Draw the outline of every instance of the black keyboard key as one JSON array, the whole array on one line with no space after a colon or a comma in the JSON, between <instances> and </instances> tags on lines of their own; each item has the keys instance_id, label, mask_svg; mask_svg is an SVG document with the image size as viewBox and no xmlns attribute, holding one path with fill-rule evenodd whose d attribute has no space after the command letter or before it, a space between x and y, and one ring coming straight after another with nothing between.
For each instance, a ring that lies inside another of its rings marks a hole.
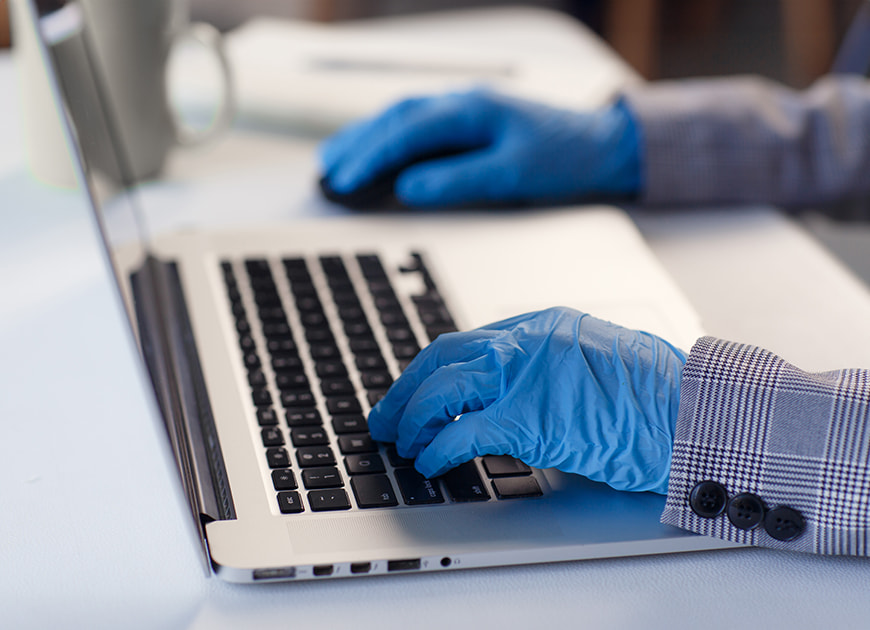
<instances>
[{"instance_id":1,"label":"black keyboard key","mask_svg":"<svg viewBox=\"0 0 870 630\"><path fill-rule=\"evenodd\" d=\"M288 371L293 372L298 372L304 370L302 361L298 354L292 353L273 354L271 363L274 371L277 372L284 372Z\"/></svg>"},{"instance_id":2,"label":"black keyboard key","mask_svg":"<svg viewBox=\"0 0 870 630\"><path fill-rule=\"evenodd\" d=\"M347 493L342 489L329 489L327 490L313 490L308 493L308 498L312 511L326 511L350 509L351 505Z\"/></svg>"},{"instance_id":3,"label":"black keyboard key","mask_svg":"<svg viewBox=\"0 0 870 630\"><path fill-rule=\"evenodd\" d=\"M441 478L453 500L457 502L484 501L490 498L473 461L470 461L460 465L444 474Z\"/></svg>"},{"instance_id":4,"label":"black keyboard key","mask_svg":"<svg viewBox=\"0 0 870 630\"><path fill-rule=\"evenodd\" d=\"M327 446L310 446L298 448L296 455L300 467L307 468L315 466L328 466L335 465L335 458L331 449Z\"/></svg>"},{"instance_id":5,"label":"black keyboard key","mask_svg":"<svg viewBox=\"0 0 870 630\"><path fill-rule=\"evenodd\" d=\"M278 425L278 418L274 409L270 407L262 407L257 409L257 416L258 424L263 427L270 426Z\"/></svg>"},{"instance_id":6,"label":"black keyboard key","mask_svg":"<svg viewBox=\"0 0 870 630\"><path fill-rule=\"evenodd\" d=\"M366 476L355 477L351 479L351 485L359 507L364 508L389 507L398 505L398 501L389 479L386 475L364 475Z\"/></svg>"},{"instance_id":7,"label":"black keyboard key","mask_svg":"<svg viewBox=\"0 0 870 630\"><path fill-rule=\"evenodd\" d=\"M390 444L386 449L386 453L389 461L394 468L409 467L414 467L414 460L399 456L395 445Z\"/></svg>"},{"instance_id":8,"label":"black keyboard key","mask_svg":"<svg viewBox=\"0 0 870 630\"><path fill-rule=\"evenodd\" d=\"M444 497L440 489L437 481L428 479L413 468L403 468L395 470L395 477L401 493L406 504L411 505L416 505L442 503L444 502Z\"/></svg>"},{"instance_id":9,"label":"black keyboard key","mask_svg":"<svg viewBox=\"0 0 870 630\"><path fill-rule=\"evenodd\" d=\"M339 436L338 440L341 453L346 455L350 454L367 453L377 452L378 448L376 444L368 433L358 433Z\"/></svg>"},{"instance_id":10,"label":"black keyboard key","mask_svg":"<svg viewBox=\"0 0 870 630\"><path fill-rule=\"evenodd\" d=\"M339 316L343 322L354 322L365 321L366 317L363 308L358 304L347 304L338 308L338 312Z\"/></svg>"},{"instance_id":11,"label":"black keyboard key","mask_svg":"<svg viewBox=\"0 0 870 630\"><path fill-rule=\"evenodd\" d=\"M299 391L287 391L281 392L281 398L282 406L286 408L305 407L312 407L315 402L313 394L309 391L297 390Z\"/></svg>"},{"instance_id":12,"label":"black keyboard key","mask_svg":"<svg viewBox=\"0 0 870 630\"><path fill-rule=\"evenodd\" d=\"M321 311L308 311L300 313L300 318L303 325L306 329L311 328L323 328L328 327L328 321L325 314Z\"/></svg>"},{"instance_id":13,"label":"black keyboard key","mask_svg":"<svg viewBox=\"0 0 870 630\"><path fill-rule=\"evenodd\" d=\"M489 455L482 458L484 469L490 478L499 477L530 475L532 471L530 467L519 460L507 455Z\"/></svg>"},{"instance_id":14,"label":"black keyboard key","mask_svg":"<svg viewBox=\"0 0 870 630\"><path fill-rule=\"evenodd\" d=\"M357 398L350 396L343 396L339 397L332 397L327 400L327 408L330 414L333 415L361 413L361 406Z\"/></svg>"},{"instance_id":15,"label":"black keyboard key","mask_svg":"<svg viewBox=\"0 0 870 630\"><path fill-rule=\"evenodd\" d=\"M277 372L275 378L278 389L283 391L288 390L309 390L309 382L306 376L303 372Z\"/></svg>"},{"instance_id":16,"label":"black keyboard key","mask_svg":"<svg viewBox=\"0 0 870 630\"><path fill-rule=\"evenodd\" d=\"M290 466L290 456L286 449L279 447L274 447L266 449L266 456L269 467L273 469L278 468L286 468Z\"/></svg>"},{"instance_id":17,"label":"black keyboard key","mask_svg":"<svg viewBox=\"0 0 870 630\"><path fill-rule=\"evenodd\" d=\"M294 427L316 425L322 425L322 419L318 410L314 408L297 408L295 409L289 409L286 413L285 419L289 427Z\"/></svg>"},{"instance_id":18,"label":"black keyboard key","mask_svg":"<svg viewBox=\"0 0 870 630\"><path fill-rule=\"evenodd\" d=\"M413 332L410 328L397 326L386 329L386 333L389 340L394 343L406 343L412 341L416 341L416 338Z\"/></svg>"},{"instance_id":19,"label":"black keyboard key","mask_svg":"<svg viewBox=\"0 0 870 630\"><path fill-rule=\"evenodd\" d=\"M334 255L324 255L319 258L320 263L326 275L330 276L339 275L347 275L346 268L340 256Z\"/></svg>"},{"instance_id":20,"label":"black keyboard key","mask_svg":"<svg viewBox=\"0 0 870 630\"><path fill-rule=\"evenodd\" d=\"M363 386L367 389L386 389L392 384L393 380L388 371L368 371L361 374Z\"/></svg>"},{"instance_id":21,"label":"black keyboard key","mask_svg":"<svg viewBox=\"0 0 870 630\"><path fill-rule=\"evenodd\" d=\"M239 334L246 334L250 333L251 329L250 325L246 318L242 317L237 318L235 323L236 329Z\"/></svg>"},{"instance_id":22,"label":"black keyboard key","mask_svg":"<svg viewBox=\"0 0 870 630\"><path fill-rule=\"evenodd\" d=\"M384 473L386 469L383 461L379 454L373 453L371 454L366 454L348 455L345 459L345 467L350 475L367 474Z\"/></svg>"},{"instance_id":23,"label":"black keyboard key","mask_svg":"<svg viewBox=\"0 0 870 630\"><path fill-rule=\"evenodd\" d=\"M329 438L326 432L322 427L316 426L298 427L291 429L291 441L295 447L320 446L325 445L329 443Z\"/></svg>"},{"instance_id":24,"label":"black keyboard key","mask_svg":"<svg viewBox=\"0 0 870 630\"><path fill-rule=\"evenodd\" d=\"M308 274L307 263L303 258L286 258L282 260L286 273L290 276L293 274L301 274L306 275Z\"/></svg>"},{"instance_id":25,"label":"black keyboard key","mask_svg":"<svg viewBox=\"0 0 870 630\"><path fill-rule=\"evenodd\" d=\"M358 321L354 322L349 322L345 323L344 328L345 333L350 339L363 337L366 338L371 337L373 333L369 324L365 321Z\"/></svg>"},{"instance_id":26,"label":"black keyboard key","mask_svg":"<svg viewBox=\"0 0 870 630\"><path fill-rule=\"evenodd\" d=\"M321 392L327 397L351 395L355 393L355 388L352 382L346 378L334 378L330 379L324 379L321 383Z\"/></svg>"},{"instance_id":27,"label":"black keyboard key","mask_svg":"<svg viewBox=\"0 0 870 630\"><path fill-rule=\"evenodd\" d=\"M297 487L297 482L293 472L289 469L279 469L277 470L273 470L271 475L274 487L276 491L287 490L295 490Z\"/></svg>"},{"instance_id":28,"label":"black keyboard key","mask_svg":"<svg viewBox=\"0 0 870 630\"><path fill-rule=\"evenodd\" d=\"M375 303L376 307L379 311L394 308L397 303L396 297L390 282L385 278L380 279L373 279L368 282L368 289L375 298Z\"/></svg>"},{"instance_id":29,"label":"black keyboard key","mask_svg":"<svg viewBox=\"0 0 870 630\"><path fill-rule=\"evenodd\" d=\"M305 469L302 473L303 483L306 489L318 489L342 487L344 483L339 470L333 466L327 466Z\"/></svg>"},{"instance_id":30,"label":"black keyboard key","mask_svg":"<svg viewBox=\"0 0 870 630\"><path fill-rule=\"evenodd\" d=\"M326 360L332 360L340 358L340 351L337 345L331 342L329 343L314 343L310 345L310 355L315 361Z\"/></svg>"},{"instance_id":31,"label":"black keyboard key","mask_svg":"<svg viewBox=\"0 0 870 630\"><path fill-rule=\"evenodd\" d=\"M338 434L359 433L364 432L368 429L366 420L364 416L360 414L347 414L343 415L338 415L334 416L332 422L333 430Z\"/></svg>"},{"instance_id":32,"label":"black keyboard key","mask_svg":"<svg viewBox=\"0 0 870 630\"><path fill-rule=\"evenodd\" d=\"M274 355L289 354L296 354L298 350L296 343L292 338L275 338L267 340L267 348L270 353Z\"/></svg>"},{"instance_id":33,"label":"black keyboard key","mask_svg":"<svg viewBox=\"0 0 870 630\"><path fill-rule=\"evenodd\" d=\"M300 513L305 510L298 492L294 491L288 491L286 492L279 492L277 496L279 508L282 514Z\"/></svg>"},{"instance_id":34,"label":"black keyboard key","mask_svg":"<svg viewBox=\"0 0 870 630\"><path fill-rule=\"evenodd\" d=\"M303 298L313 297L317 297L317 291L313 284L309 281L300 281L298 282L292 282L291 287L291 291L293 294L295 300L297 301Z\"/></svg>"},{"instance_id":35,"label":"black keyboard key","mask_svg":"<svg viewBox=\"0 0 870 630\"><path fill-rule=\"evenodd\" d=\"M380 311L379 316L381 323L387 328L408 327L408 321L397 301L394 307Z\"/></svg>"},{"instance_id":36,"label":"black keyboard key","mask_svg":"<svg viewBox=\"0 0 870 630\"><path fill-rule=\"evenodd\" d=\"M268 389L264 388L257 388L252 390L251 394L254 405L258 407L271 406L272 404L272 396Z\"/></svg>"},{"instance_id":37,"label":"black keyboard key","mask_svg":"<svg viewBox=\"0 0 870 630\"><path fill-rule=\"evenodd\" d=\"M358 369L363 372L366 371L382 371L386 370L386 362L380 354L368 354L366 355L360 355L356 357L355 362Z\"/></svg>"},{"instance_id":38,"label":"black keyboard key","mask_svg":"<svg viewBox=\"0 0 870 630\"><path fill-rule=\"evenodd\" d=\"M396 343L392 344L393 355L398 359L411 359L417 355L420 351L420 346L414 340L413 342L401 343Z\"/></svg>"},{"instance_id":39,"label":"black keyboard key","mask_svg":"<svg viewBox=\"0 0 870 630\"><path fill-rule=\"evenodd\" d=\"M377 278L384 277L386 274L379 258L376 254L360 254L356 257L364 278Z\"/></svg>"},{"instance_id":40,"label":"black keyboard key","mask_svg":"<svg viewBox=\"0 0 870 630\"><path fill-rule=\"evenodd\" d=\"M258 316L262 322L286 322L286 315L282 307L278 305L263 305L258 310Z\"/></svg>"},{"instance_id":41,"label":"black keyboard key","mask_svg":"<svg viewBox=\"0 0 870 630\"><path fill-rule=\"evenodd\" d=\"M261 369L257 369L248 372L248 379L249 385L253 388L262 388L266 386L267 382L265 374Z\"/></svg>"},{"instance_id":42,"label":"black keyboard key","mask_svg":"<svg viewBox=\"0 0 870 630\"><path fill-rule=\"evenodd\" d=\"M261 362L259 357L256 352L252 351L244 353L243 360L244 364L247 370L256 370L260 368Z\"/></svg>"},{"instance_id":43,"label":"black keyboard key","mask_svg":"<svg viewBox=\"0 0 870 630\"><path fill-rule=\"evenodd\" d=\"M246 259L244 264L248 274L252 277L271 277L271 270L268 261L264 259Z\"/></svg>"},{"instance_id":44,"label":"black keyboard key","mask_svg":"<svg viewBox=\"0 0 870 630\"><path fill-rule=\"evenodd\" d=\"M254 351L256 348L256 344L253 338L250 334L244 334L239 336L239 344L241 349L243 353Z\"/></svg>"},{"instance_id":45,"label":"black keyboard key","mask_svg":"<svg viewBox=\"0 0 870 630\"><path fill-rule=\"evenodd\" d=\"M261 430L261 437L264 447L281 446L285 443L283 434L278 427L273 426L271 427L266 427Z\"/></svg>"},{"instance_id":46,"label":"black keyboard key","mask_svg":"<svg viewBox=\"0 0 870 630\"><path fill-rule=\"evenodd\" d=\"M385 281L375 282L369 284L369 288L374 297L375 306L379 312L383 312L391 310L401 310L401 306L391 286Z\"/></svg>"},{"instance_id":47,"label":"black keyboard key","mask_svg":"<svg viewBox=\"0 0 870 630\"><path fill-rule=\"evenodd\" d=\"M282 303L280 297L276 291L263 291L255 293L254 300L258 307L278 306Z\"/></svg>"},{"instance_id":48,"label":"black keyboard key","mask_svg":"<svg viewBox=\"0 0 870 630\"><path fill-rule=\"evenodd\" d=\"M278 339L285 339L292 338L292 332L290 326L285 322L264 322L262 326L263 335L269 339L277 338Z\"/></svg>"},{"instance_id":49,"label":"black keyboard key","mask_svg":"<svg viewBox=\"0 0 870 630\"><path fill-rule=\"evenodd\" d=\"M346 367L342 361L338 359L332 359L328 360L320 360L315 363L315 370L318 376L323 379L327 378L346 377L348 373Z\"/></svg>"},{"instance_id":50,"label":"black keyboard key","mask_svg":"<svg viewBox=\"0 0 870 630\"><path fill-rule=\"evenodd\" d=\"M541 496L543 493L537 481L534 476L523 476L521 477L503 477L494 479L492 483L496 496L500 499L534 497Z\"/></svg>"},{"instance_id":51,"label":"black keyboard key","mask_svg":"<svg viewBox=\"0 0 870 630\"><path fill-rule=\"evenodd\" d=\"M378 344L374 337L360 337L349 340L349 343L351 350L355 355L380 354L380 349Z\"/></svg>"},{"instance_id":52,"label":"black keyboard key","mask_svg":"<svg viewBox=\"0 0 870 630\"><path fill-rule=\"evenodd\" d=\"M335 339L330 329L326 327L321 328L310 328L305 330L305 337L309 344L324 344L335 345Z\"/></svg>"},{"instance_id":53,"label":"black keyboard key","mask_svg":"<svg viewBox=\"0 0 870 630\"><path fill-rule=\"evenodd\" d=\"M315 312L323 312L322 304L316 295L303 295L294 300L296 308L302 313Z\"/></svg>"}]
</instances>

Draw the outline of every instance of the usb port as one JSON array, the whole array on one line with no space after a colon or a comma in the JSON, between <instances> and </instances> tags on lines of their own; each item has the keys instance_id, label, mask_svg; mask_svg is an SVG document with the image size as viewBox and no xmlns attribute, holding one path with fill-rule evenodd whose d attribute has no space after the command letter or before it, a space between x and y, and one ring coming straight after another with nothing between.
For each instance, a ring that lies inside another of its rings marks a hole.
<instances>
[{"instance_id":1,"label":"usb port","mask_svg":"<svg viewBox=\"0 0 870 630\"><path fill-rule=\"evenodd\" d=\"M334 569L333 565L319 565L313 567L313 575L318 577L323 576L328 576L332 575Z\"/></svg>"},{"instance_id":2,"label":"usb port","mask_svg":"<svg viewBox=\"0 0 870 630\"><path fill-rule=\"evenodd\" d=\"M273 568L255 569L253 572L253 580L257 581L264 580L273 580L294 578L296 574L296 570L295 567L283 567L279 568Z\"/></svg>"},{"instance_id":3,"label":"usb port","mask_svg":"<svg viewBox=\"0 0 870 630\"><path fill-rule=\"evenodd\" d=\"M350 570L352 574L364 574L370 572L372 566L370 562L360 562L358 563L352 563L350 566Z\"/></svg>"},{"instance_id":4,"label":"usb port","mask_svg":"<svg viewBox=\"0 0 870 630\"><path fill-rule=\"evenodd\" d=\"M417 559L412 559L392 560L388 561L388 571L400 571L419 570L421 567L421 561L418 557Z\"/></svg>"}]
</instances>

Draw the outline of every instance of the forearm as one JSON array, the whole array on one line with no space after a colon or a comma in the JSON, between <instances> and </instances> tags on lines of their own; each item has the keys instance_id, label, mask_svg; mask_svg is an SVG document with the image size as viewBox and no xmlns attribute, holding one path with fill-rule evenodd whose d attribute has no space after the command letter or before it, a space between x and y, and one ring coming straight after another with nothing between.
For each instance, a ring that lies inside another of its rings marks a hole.
<instances>
[{"instance_id":1,"label":"forearm","mask_svg":"<svg viewBox=\"0 0 870 630\"><path fill-rule=\"evenodd\" d=\"M696 532L748 544L824 554L870 555L870 370L846 370L817 374L805 373L760 348L704 338L692 349L683 372L680 404L664 522ZM735 525L728 515L728 502L741 493L752 493L764 507L762 517L781 505L798 512L803 520L801 531L792 540L777 540L763 518L754 528L744 529L746 522ZM722 514L700 515L690 493L700 483L710 481L720 485L727 495Z\"/></svg>"},{"instance_id":2,"label":"forearm","mask_svg":"<svg viewBox=\"0 0 870 630\"><path fill-rule=\"evenodd\" d=\"M640 127L643 187L640 199L649 204L668 204L738 202L764 202L782 205L801 205L870 195L870 98L870 82L858 77L823 79L805 92L796 92L764 79L750 77L654 83L632 88L624 96Z\"/></svg>"}]
</instances>

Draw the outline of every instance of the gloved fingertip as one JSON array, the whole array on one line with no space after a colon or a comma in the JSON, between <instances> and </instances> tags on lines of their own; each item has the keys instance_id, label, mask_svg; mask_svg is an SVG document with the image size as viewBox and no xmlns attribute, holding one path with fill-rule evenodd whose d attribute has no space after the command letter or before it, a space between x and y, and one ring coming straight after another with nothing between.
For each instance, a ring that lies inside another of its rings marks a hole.
<instances>
[{"instance_id":1,"label":"gloved fingertip","mask_svg":"<svg viewBox=\"0 0 870 630\"><path fill-rule=\"evenodd\" d=\"M415 468L428 480L443 474L453 467L449 462L445 461L443 455L435 451L435 449L426 449L415 459Z\"/></svg>"},{"instance_id":2,"label":"gloved fingertip","mask_svg":"<svg viewBox=\"0 0 870 630\"><path fill-rule=\"evenodd\" d=\"M362 176L356 169L339 168L333 173L329 174L329 183L333 190L341 194L351 193L359 187L362 182Z\"/></svg>"},{"instance_id":3,"label":"gloved fingertip","mask_svg":"<svg viewBox=\"0 0 870 630\"><path fill-rule=\"evenodd\" d=\"M380 442L395 442L397 438L397 434L396 427L394 422L390 422L386 416L378 410L377 405L369 414L367 422L369 432L373 440Z\"/></svg>"}]
</instances>

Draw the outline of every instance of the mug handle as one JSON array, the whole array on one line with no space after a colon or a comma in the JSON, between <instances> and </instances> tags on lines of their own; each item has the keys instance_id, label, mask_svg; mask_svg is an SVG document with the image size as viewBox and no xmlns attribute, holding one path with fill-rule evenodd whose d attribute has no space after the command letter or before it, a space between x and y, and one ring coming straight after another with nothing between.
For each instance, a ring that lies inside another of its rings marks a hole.
<instances>
[{"instance_id":1,"label":"mug handle","mask_svg":"<svg viewBox=\"0 0 870 630\"><path fill-rule=\"evenodd\" d=\"M220 32L208 23L197 22L190 25L186 31L181 34L179 38L188 38L207 49L213 52L220 68L223 78L220 103L212 123L208 126L201 129L196 129L184 124L177 115L172 115L177 143L182 146L195 146L213 138L228 128L235 113L236 107L232 72Z\"/></svg>"}]
</instances>

